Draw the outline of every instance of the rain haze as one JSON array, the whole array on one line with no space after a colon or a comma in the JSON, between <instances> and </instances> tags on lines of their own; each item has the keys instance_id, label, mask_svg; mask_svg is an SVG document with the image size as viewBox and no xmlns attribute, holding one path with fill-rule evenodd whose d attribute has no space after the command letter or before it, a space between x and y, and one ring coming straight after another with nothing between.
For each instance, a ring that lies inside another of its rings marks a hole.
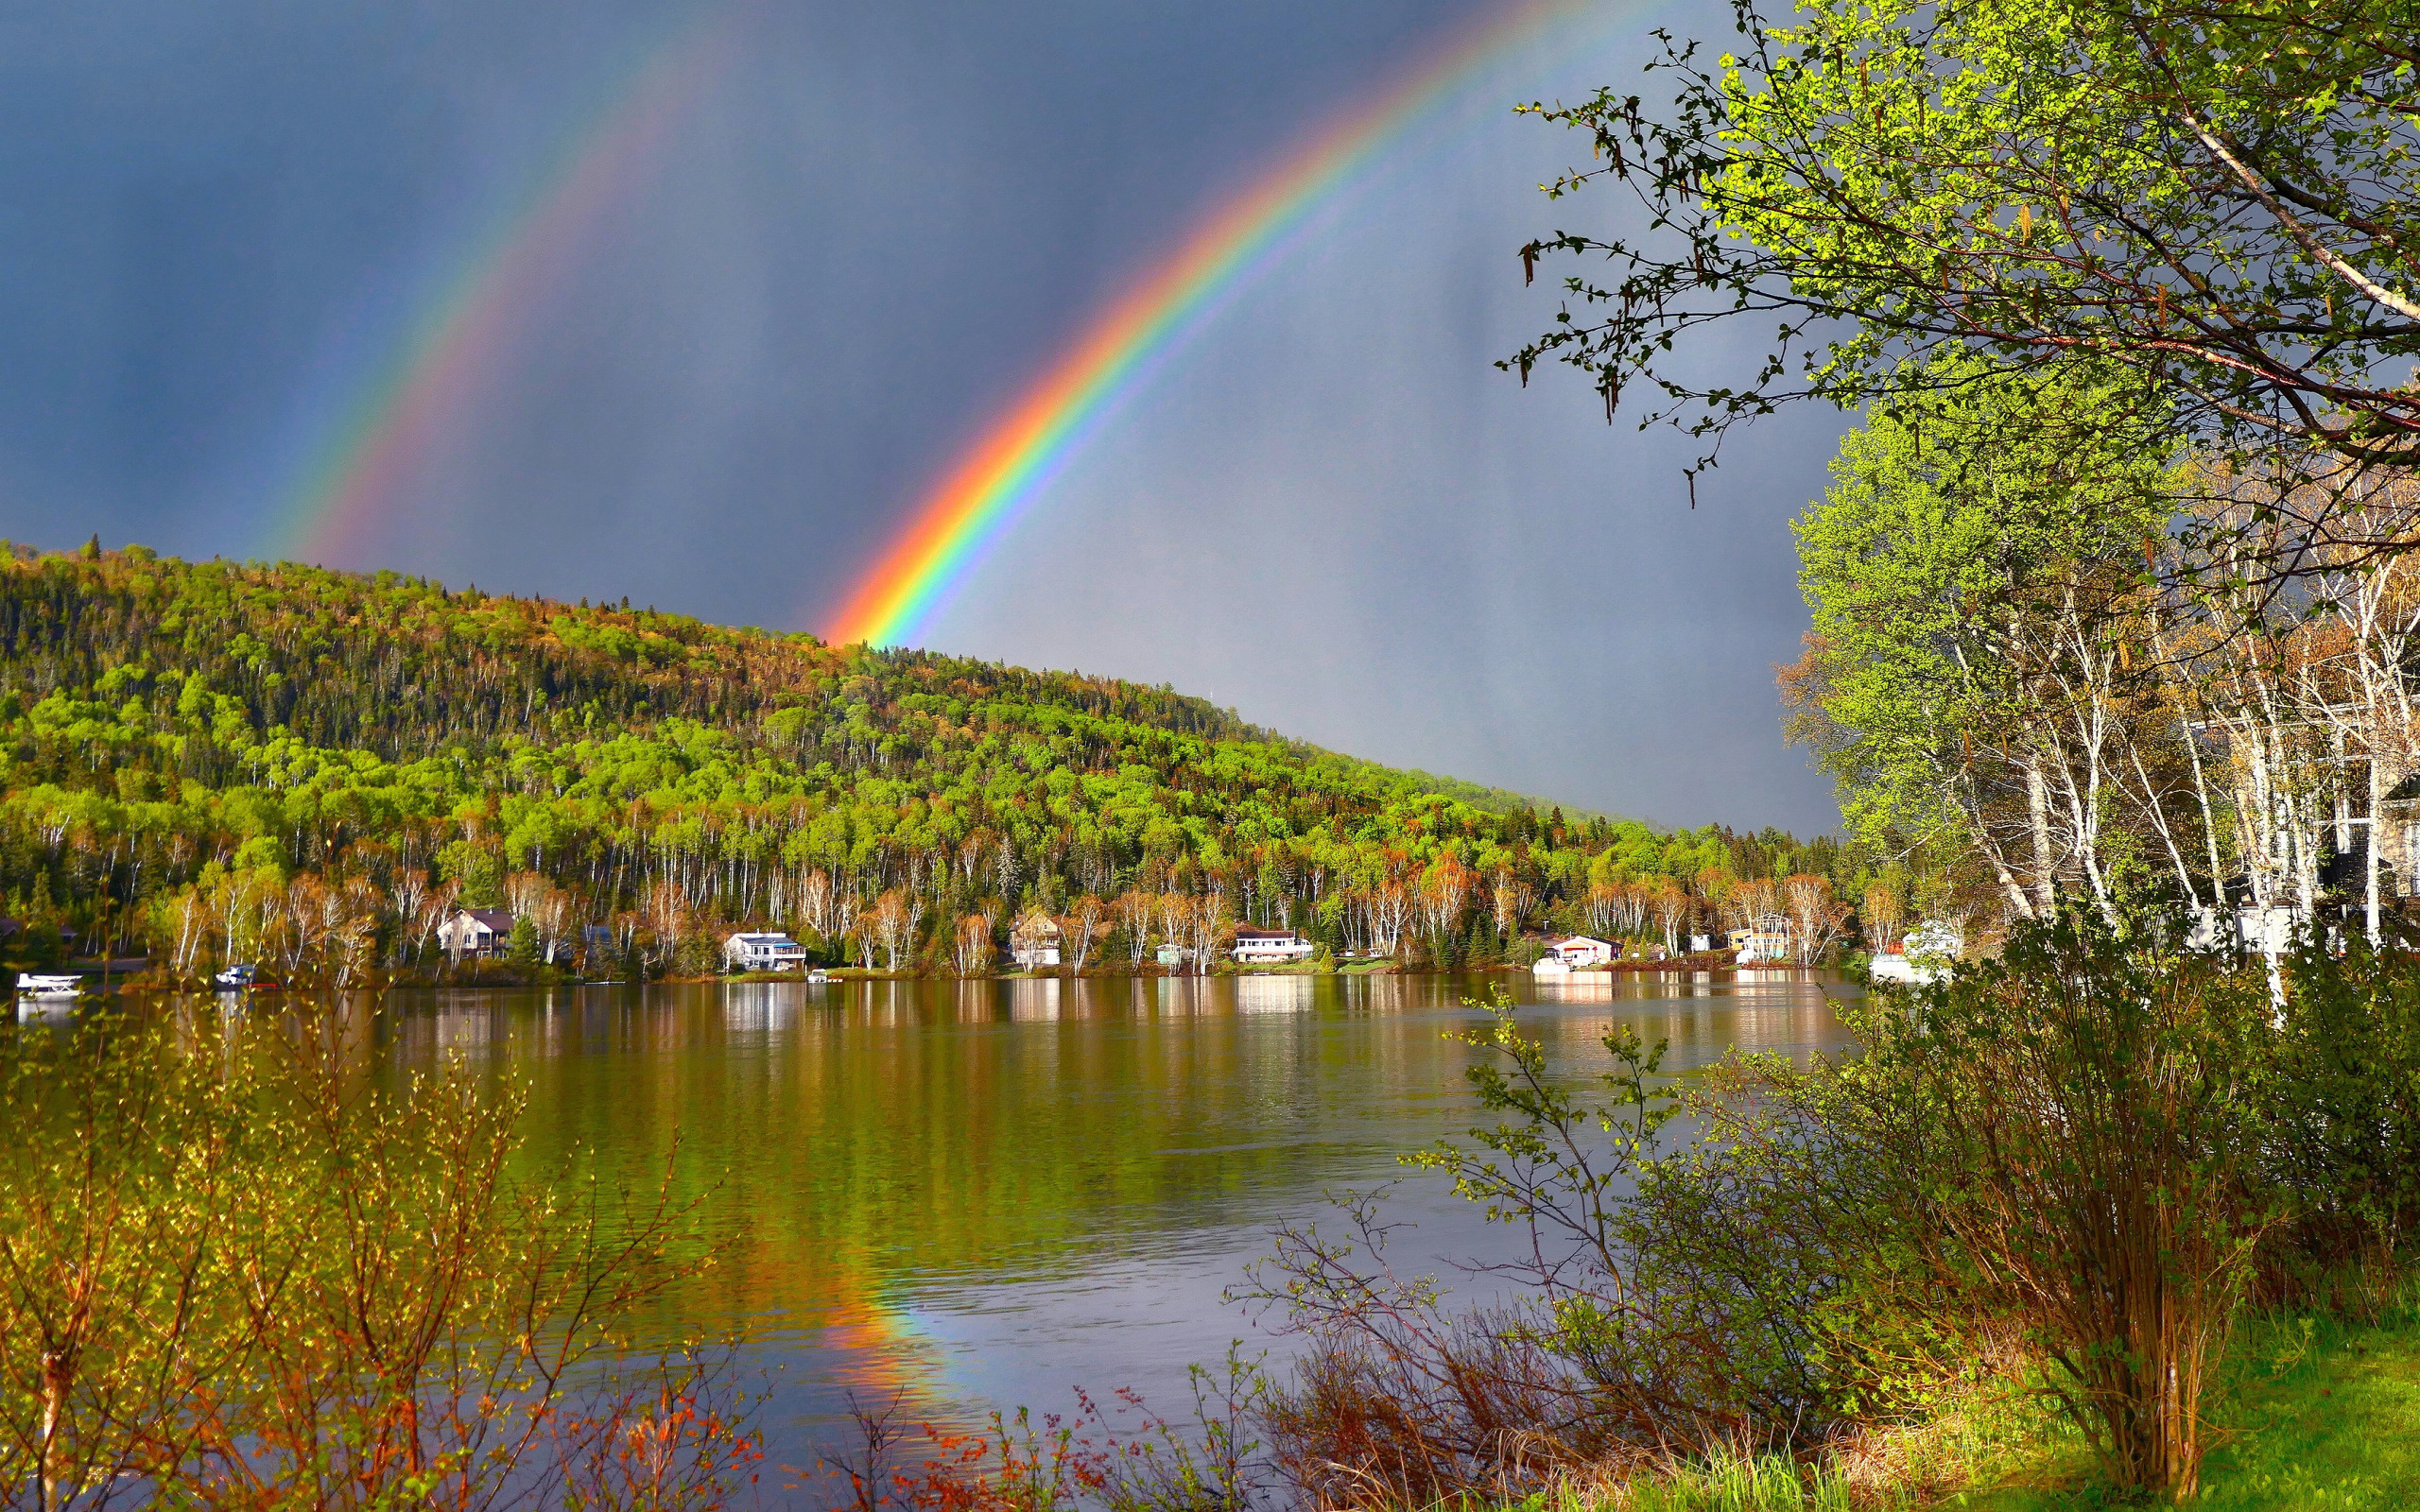
<instances>
[{"instance_id":1,"label":"rain haze","mask_svg":"<svg viewBox=\"0 0 2420 1512\"><path fill-rule=\"evenodd\" d=\"M943 475L1118 295L1313 135L1501 9L1465 0L1238 0L1218 7L906 1L699 8L630 2L148 5L12 7L0 36L0 533L44 547L136 541L182 557L298 558L566 598L623 598L718 621L820 631ZM1586 145L1511 107L1638 78L1653 26L1723 41L1728 7L1612 5L1579 9L1473 70L1368 158L1150 364L920 625L913 642L940 651L1168 683L1331 748L1664 822L1824 829L1838 821L1826 783L1783 738L1772 677L1805 627L1787 521L1822 489L1839 417L1797 414L1739 436L1689 507L1685 438L1609 425L1585 383L1557 369L1523 388L1493 365L1553 318L1556 291L1523 285L1515 249L1540 232L1610 225L1611 197L1548 203L1536 190ZM348 466L376 481L339 520L325 480ZM430 377L399 420L393 378L418 356ZM374 469L355 442L388 421Z\"/></svg>"}]
</instances>

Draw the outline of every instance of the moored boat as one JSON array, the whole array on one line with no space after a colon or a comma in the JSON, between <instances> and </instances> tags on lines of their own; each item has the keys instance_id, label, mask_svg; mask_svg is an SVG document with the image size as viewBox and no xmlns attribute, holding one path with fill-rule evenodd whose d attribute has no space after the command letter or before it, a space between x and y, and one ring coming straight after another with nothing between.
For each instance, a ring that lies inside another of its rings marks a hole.
<instances>
[{"instance_id":1,"label":"moored boat","mask_svg":"<svg viewBox=\"0 0 2420 1512\"><path fill-rule=\"evenodd\" d=\"M18 976L17 990L19 997L40 1000L72 1000L78 996L82 987L82 977L70 973L27 973Z\"/></svg>"}]
</instances>

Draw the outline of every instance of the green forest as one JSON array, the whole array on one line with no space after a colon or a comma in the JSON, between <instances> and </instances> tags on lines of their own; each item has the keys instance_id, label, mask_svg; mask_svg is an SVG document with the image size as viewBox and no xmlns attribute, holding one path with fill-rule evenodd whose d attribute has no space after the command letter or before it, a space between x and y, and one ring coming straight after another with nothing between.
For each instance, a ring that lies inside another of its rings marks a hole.
<instances>
[{"instance_id":1,"label":"green forest","mask_svg":"<svg viewBox=\"0 0 2420 1512\"><path fill-rule=\"evenodd\" d=\"M442 966L440 928L458 907L508 909L520 963L623 977L713 971L725 935L748 925L790 930L831 963L897 971L994 971L1014 924L1040 909L1064 926L1068 969L1140 969L1171 942L1206 963L1237 922L1300 928L1333 954L1460 967L1517 956L1524 934L1562 928L1679 948L1686 932L1796 906L1836 938L1863 878L1830 839L1656 828L1348 758L1249 725L1233 713L1162 687L717 626L648 608L497 595L396 575L172 558L94 543L71 555L11 547L0 568L0 876L19 965L46 966L71 955L147 955L156 973L185 979L238 960L332 984Z\"/></svg>"}]
</instances>

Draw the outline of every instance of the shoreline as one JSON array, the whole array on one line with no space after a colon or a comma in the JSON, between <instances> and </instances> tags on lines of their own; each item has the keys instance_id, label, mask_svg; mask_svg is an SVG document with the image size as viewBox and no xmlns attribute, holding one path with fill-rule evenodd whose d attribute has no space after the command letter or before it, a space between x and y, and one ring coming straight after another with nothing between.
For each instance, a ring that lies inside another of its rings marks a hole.
<instances>
[{"instance_id":1,"label":"shoreline","mask_svg":"<svg viewBox=\"0 0 2420 1512\"><path fill-rule=\"evenodd\" d=\"M1226 962L1205 972L1161 969L1152 965L953 973L842 967L821 969L828 983L1177 980L1295 977L1362 977L1381 975L1445 975L1532 977L1528 967L1501 962L1452 967L1378 960L1239 967ZM799 972L742 972L670 975L636 981L626 978L584 978L555 968L480 964L443 970L381 972L340 986L311 982L252 988L243 995L267 997L298 993L428 990L533 989L545 988L789 984L809 985ZM1533 980L1546 981L1764 970L1813 970L1789 963L1755 963L1741 968L1729 952L1708 952L1659 960L1628 960L1586 967ZM113 997L225 995L207 978L170 980L147 973L111 982L105 994ZM94 996L103 995L96 979L88 990Z\"/></svg>"}]
</instances>

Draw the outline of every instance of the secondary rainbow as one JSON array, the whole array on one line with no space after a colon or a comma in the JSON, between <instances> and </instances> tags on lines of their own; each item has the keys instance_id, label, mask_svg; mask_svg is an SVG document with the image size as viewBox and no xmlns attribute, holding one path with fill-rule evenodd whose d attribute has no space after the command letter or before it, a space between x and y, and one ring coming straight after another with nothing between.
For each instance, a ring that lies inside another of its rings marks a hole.
<instances>
[{"instance_id":1,"label":"secondary rainbow","mask_svg":"<svg viewBox=\"0 0 2420 1512\"><path fill-rule=\"evenodd\" d=\"M1377 159L1391 142L1451 99L1462 80L1582 8L1569 0L1533 0L1462 32L1383 92L1316 133L1271 170L1193 229L1170 255L1099 313L1068 350L962 455L914 511L911 522L857 583L830 623L826 638L837 644L896 644L913 636L1028 502L1063 468L1102 419L1137 387L1160 355L1182 340L1225 291L1248 280L1319 206Z\"/></svg>"},{"instance_id":2,"label":"secondary rainbow","mask_svg":"<svg viewBox=\"0 0 2420 1512\"><path fill-rule=\"evenodd\" d=\"M642 185L674 129L732 58L736 12L710 12L660 45L593 123L474 247L420 309L405 335L341 412L290 491L272 533L276 552L319 561L346 561L369 548L371 529L402 511L410 474L494 383L527 314L590 239L602 215Z\"/></svg>"}]
</instances>

